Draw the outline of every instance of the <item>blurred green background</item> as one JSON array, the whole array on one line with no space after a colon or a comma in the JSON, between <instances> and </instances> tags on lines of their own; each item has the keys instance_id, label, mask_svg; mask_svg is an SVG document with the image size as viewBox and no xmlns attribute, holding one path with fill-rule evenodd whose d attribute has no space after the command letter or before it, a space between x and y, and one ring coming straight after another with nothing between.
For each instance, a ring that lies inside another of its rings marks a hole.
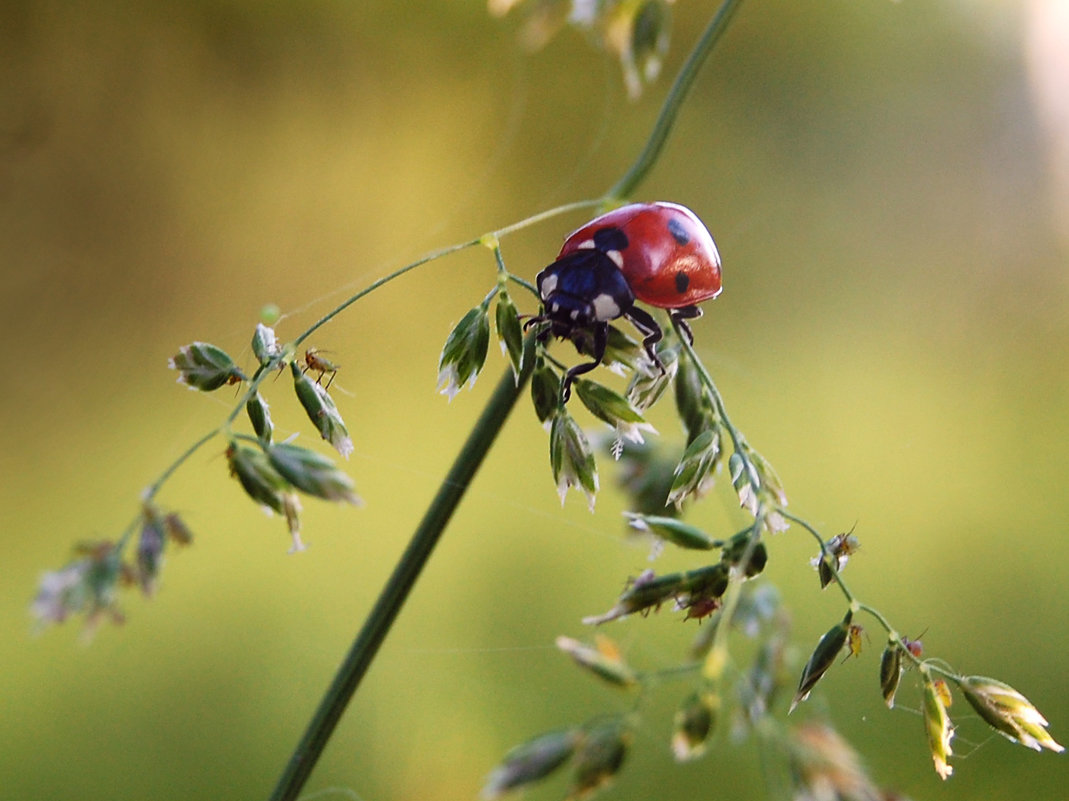
<instances>
[{"instance_id":1,"label":"blurred green background","mask_svg":"<svg viewBox=\"0 0 1069 801\"><path fill-rule=\"evenodd\" d=\"M254 799L266 797L344 651L505 363L492 351L483 380L449 404L435 390L437 355L450 326L493 285L494 262L480 249L439 261L363 300L311 341L344 367L333 386L357 446L348 467L368 505L359 511L306 502L306 554L289 557L283 524L260 514L227 476L220 443L198 452L159 499L185 515L198 540L170 558L156 599L126 601L127 626L103 628L87 648L75 622L34 637L28 607L41 572L64 564L74 541L116 536L136 512L140 489L232 407L232 390L205 397L176 387L166 359L191 339L212 340L252 364L247 344L263 303L281 306L280 337L292 337L357 288L427 251L605 190L637 154L673 75L717 3L680 1L664 77L635 104L627 100L616 63L570 30L533 55L516 46L520 18L492 19L483 2L331 2L6 3L0 11L0 323L8 356L0 403L0 536L3 542L0 797L15 799ZM704 69L662 159L637 197L682 201L709 223L724 256L725 290L694 328L738 426L780 472L796 512L833 534L856 524L864 548L847 571L855 591L961 671L998 676L1026 693L1069 741L1065 625L1069 453L1069 27L1064 3L750 0ZM536 733L631 704L577 672L552 646L555 635L590 636L578 619L608 609L626 577L647 567L646 549L624 538L611 465L605 458L596 515L574 493L560 509L548 469L547 438L526 405L512 417L307 789L371 801L472 798L506 748ZM880 636L859 659L834 670L796 717L828 715L863 753L876 779L915 799L1064 798L1069 769L1066 758L1029 752L990 734L959 700L956 775L944 785L934 774L917 713L884 710L876 685ZM677 768L666 745L671 712L684 687L662 688L611 798L765 797L754 747L720 734L707 759ZM801 659L843 611L840 596L817 592L811 540L794 530L772 542L770 570L791 609ZM608 629L638 667L672 665L697 629L666 612ZM509 268L532 279L583 215L555 219L504 240ZM718 532L741 519L724 487L689 518ZM267 388L279 426L315 443L280 382ZM653 416L665 440L680 440L668 408ZM559 778L529 797L559 798ZM657 570L695 564L670 553ZM900 703L918 707L912 676Z\"/></svg>"}]
</instances>

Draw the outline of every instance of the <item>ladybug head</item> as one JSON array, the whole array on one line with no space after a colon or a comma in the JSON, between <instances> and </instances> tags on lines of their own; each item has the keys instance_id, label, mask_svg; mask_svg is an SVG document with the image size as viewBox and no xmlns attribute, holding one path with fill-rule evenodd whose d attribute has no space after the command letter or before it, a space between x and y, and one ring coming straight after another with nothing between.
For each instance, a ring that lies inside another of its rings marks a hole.
<instances>
[{"instance_id":1,"label":"ladybug head","mask_svg":"<svg viewBox=\"0 0 1069 801\"><path fill-rule=\"evenodd\" d=\"M538 283L539 293L544 305L544 318L551 323L553 336L567 336L568 329L579 327L588 327L598 321L598 313L591 300L583 296L575 294L560 286L560 274L546 270L540 274Z\"/></svg>"},{"instance_id":2,"label":"ladybug head","mask_svg":"<svg viewBox=\"0 0 1069 801\"><path fill-rule=\"evenodd\" d=\"M592 248L584 248L561 258L541 271L537 278L538 291L544 306L543 319L550 322L552 335L560 337L570 337L572 330L578 328L587 328L621 317L631 310L634 303L634 296L617 264L605 252Z\"/></svg>"}]
</instances>

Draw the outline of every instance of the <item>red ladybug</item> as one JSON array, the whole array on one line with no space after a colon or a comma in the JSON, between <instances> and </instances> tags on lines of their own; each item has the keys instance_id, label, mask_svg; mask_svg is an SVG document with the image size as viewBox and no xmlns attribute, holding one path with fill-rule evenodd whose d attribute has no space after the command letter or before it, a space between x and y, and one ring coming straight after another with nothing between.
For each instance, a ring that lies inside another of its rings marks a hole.
<instances>
[{"instance_id":1,"label":"red ladybug","mask_svg":"<svg viewBox=\"0 0 1069 801\"><path fill-rule=\"evenodd\" d=\"M668 310L689 337L691 332L685 321L700 316L701 311L696 304L715 297L721 290L721 271L718 251L710 233L693 212L677 203L657 202L624 206L592 220L568 236L556 260L537 275L537 287L543 303L543 312L528 324L546 323L541 338L552 336L571 339L581 353L589 353L595 360L572 367L563 377L562 398L567 401L573 380L603 362L610 321L624 316L644 335L643 345L651 360L664 370L653 348L663 335L662 329L649 313L634 305L636 300Z\"/></svg>"}]
</instances>

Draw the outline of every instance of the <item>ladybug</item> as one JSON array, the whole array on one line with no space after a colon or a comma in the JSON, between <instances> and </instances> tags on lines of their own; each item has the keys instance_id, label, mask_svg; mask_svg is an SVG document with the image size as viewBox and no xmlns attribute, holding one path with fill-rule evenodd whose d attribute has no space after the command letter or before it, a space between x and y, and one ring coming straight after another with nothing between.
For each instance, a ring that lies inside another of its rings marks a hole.
<instances>
[{"instance_id":1,"label":"ladybug","mask_svg":"<svg viewBox=\"0 0 1069 801\"><path fill-rule=\"evenodd\" d=\"M571 340L580 352L592 355L593 361L574 366L565 374L561 389L563 401L568 399L574 378L591 370L604 360L610 321L624 316L644 335L643 345L652 362L665 371L653 348L664 333L651 314L635 305L635 300L670 311L670 315L692 342L692 335L686 321L702 315L697 304L717 296L721 290L721 264L716 246L706 227L691 210L672 202L630 204L597 217L568 236L556 260L537 275L537 288L544 307L541 314L528 321L528 325L545 324L540 336L544 342L550 335Z\"/></svg>"}]
</instances>

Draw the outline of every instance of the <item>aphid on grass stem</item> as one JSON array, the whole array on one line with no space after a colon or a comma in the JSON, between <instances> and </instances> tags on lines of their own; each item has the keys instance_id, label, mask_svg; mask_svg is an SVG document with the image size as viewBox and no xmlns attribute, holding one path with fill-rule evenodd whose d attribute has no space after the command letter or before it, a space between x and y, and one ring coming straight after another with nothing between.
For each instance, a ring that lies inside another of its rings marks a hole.
<instances>
[{"instance_id":1,"label":"aphid on grass stem","mask_svg":"<svg viewBox=\"0 0 1069 801\"><path fill-rule=\"evenodd\" d=\"M906 650L914 657L919 659L923 652L923 644L920 638L923 637L927 630L927 629L915 640L908 639L908 636L902 636L901 640Z\"/></svg>"},{"instance_id":2,"label":"aphid on grass stem","mask_svg":"<svg viewBox=\"0 0 1069 801\"><path fill-rule=\"evenodd\" d=\"M718 610L722 605L721 598L703 595L701 596L685 599L677 599L677 607L686 609L686 614L683 620L686 621L692 619L698 620L699 625L703 619L708 617Z\"/></svg>"},{"instance_id":3,"label":"aphid on grass stem","mask_svg":"<svg viewBox=\"0 0 1069 801\"><path fill-rule=\"evenodd\" d=\"M325 351L321 351L315 348L309 348L304 355L304 365L301 373L306 372L310 370L318 373L317 384L321 381L324 375L329 374L330 376L324 388L328 390L340 366L320 355Z\"/></svg>"},{"instance_id":4,"label":"aphid on grass stem","mask_svg":"<svg viewBox=\"0 0 1069 801\"><path fill-rule=\"evenodd\" d=\"M865 633L863 627L857 624L850 624L848 631L848 635L847 642L848 652L841 663L844 663L852 657L859 657L862 649L862 635Z\"/></svg>"}]
</instances>

